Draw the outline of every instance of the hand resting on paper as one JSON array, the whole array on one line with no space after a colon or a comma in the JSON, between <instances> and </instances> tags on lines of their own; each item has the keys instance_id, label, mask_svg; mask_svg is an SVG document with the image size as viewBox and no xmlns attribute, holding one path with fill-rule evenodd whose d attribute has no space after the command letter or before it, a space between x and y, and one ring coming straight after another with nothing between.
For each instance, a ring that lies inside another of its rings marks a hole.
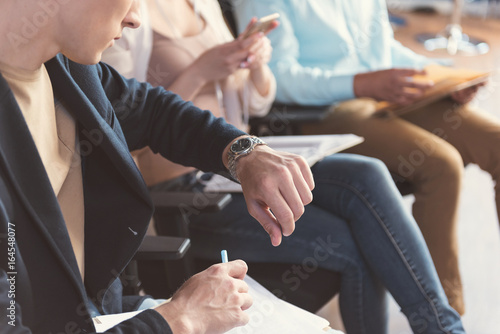
<instances>
[{"instance_id":1,"label":"hand resting on paper","mask_svg":"<svg viewBox=\"0 0 500 334\"><path fill-rule=\"evenodd\" d=\"M245 325L249 320L249 316L244 311L252 305L252 298L248 292L248 285L243 280L248 269L246 263L240 260L217 264L195 275L185 282L172 298L171 302L162 304L155 308L168 322L173 332L177 334L193 334L197 333L216 334L224 333L235 327Z\"/></svg>"},{"instance_id":2,"label":"hand resting on paper","mask_svg":"<svg viewBox=\"0 0 500 334\"><path fill-rule=\"evenodd\" d=\"M418 98L422 97L426 90L433 86L433 82L417 82L412 80L412 76L417 75L425 75L426 71L411 69L396 69L392 69L369 72L355 75L353 84L355 97L367 97L372 98L378 101L385 101L402 105L407 105L415 102Z\"/></svg>"}]
</instances>

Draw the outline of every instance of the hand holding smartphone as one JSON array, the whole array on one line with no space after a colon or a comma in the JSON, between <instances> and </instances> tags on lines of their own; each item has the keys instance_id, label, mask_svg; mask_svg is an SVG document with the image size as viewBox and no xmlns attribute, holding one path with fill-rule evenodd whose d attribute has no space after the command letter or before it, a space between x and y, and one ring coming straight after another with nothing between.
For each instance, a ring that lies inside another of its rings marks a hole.
<instances>
[{"instance_id":1,"label":"hand holding smartphone","mask_svg":"<svg viewBox=\"0 0 500 334\"><path fill-rule=\"evenodd\" d=\"M278 19L280 15L277 13L275 13L261 18L250 27L247 32L243 35L243 39L247 38L248 37L257 32L266 32L271 26L274 21L274 20Z\"/></svg>"}]
</instances>

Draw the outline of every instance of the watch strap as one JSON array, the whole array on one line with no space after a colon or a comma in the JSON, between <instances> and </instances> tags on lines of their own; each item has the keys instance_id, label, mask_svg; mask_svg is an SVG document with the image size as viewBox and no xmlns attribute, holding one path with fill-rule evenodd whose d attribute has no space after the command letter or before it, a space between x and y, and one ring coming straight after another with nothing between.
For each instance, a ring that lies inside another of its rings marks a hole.
<instances>
[{"instance_id":1,"label":"watch strap","mask_svg":"<svg viewBox=\"0 0 500 334\"><path fill-rule=\"evenodd\" d=\"M252 136L248 137L244 137L250 139L252 143L250 148L244 153L240 154L235 154L230 150L229 149L228 158L228 169L230 174L235 181L239 183L240 182L238 177L237 176L236 171L237 161L238 161L240 157L246 156L252 152L254 148L258 145L266 145L268 144L261 139L255 136ZM237 140L240 140L244 138L241 138Z\"/></svg>"}]
</instances>

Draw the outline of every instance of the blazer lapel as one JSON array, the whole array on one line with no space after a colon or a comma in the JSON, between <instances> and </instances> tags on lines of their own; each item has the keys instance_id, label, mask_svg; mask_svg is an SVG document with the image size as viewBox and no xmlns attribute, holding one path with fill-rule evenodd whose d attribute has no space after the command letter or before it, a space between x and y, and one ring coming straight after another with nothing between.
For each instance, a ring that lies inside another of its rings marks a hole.
<instances>
[{"instance_id":1,"label":"blazer lapel","mask_svg":"<svg viewBox=\"0 0 500 334\"><path fill-rule=\"evenodd\" d=\"M104 150L117 170L137 193L148 203L150 203L150 197L138 170L125 142L126 141L119 125L114 126L118 121L114 114L112 106L103 90L96 72L93 73L94 67L81 65L69 62L66 58L59 56L46 63L47 69L51 78L54 91L57 92L57 97L84 127L83 134L87 138L86 149L91 151L96 145ZM96 80L91 79L94 74Z\"/></svg>"},{"instance_id":2,"label":"blazer lapel","mask_svg":"<svg viewBox=\"0 0 500 334\"><path fill-rule=\"evenodd\" d=\"M80 144L86 146L83 157L86 221L85 231L86 259L100 259L91 263L86 260L85 268L85 281L88 295L93 296L112 282L134 255L144 237L152 212L153 206L146 186L131 156L119 123L113 111L112 106L103 89L95 66L87 66L75 64L63 57L59 56L46 63L57 99L74 115L80 126ZM112 236L115 241L110 242ZM107 194L106 198L101 194Z\"/></svg>"},{"instance_id":3,"label":"blazer lapel","mask_svg":"<svg viewBox=\"0 0 500 334\"><path fill-rule=\"evenodd\" d=\"M5 79L0 75L0 164L2 164L16 191L18 196L41 233L47 240L55 255L60 261L80 292L83 293L83 287L77 264L61 211L42 162L23 116L11 91Z\"/></svg>"}]
</instances>

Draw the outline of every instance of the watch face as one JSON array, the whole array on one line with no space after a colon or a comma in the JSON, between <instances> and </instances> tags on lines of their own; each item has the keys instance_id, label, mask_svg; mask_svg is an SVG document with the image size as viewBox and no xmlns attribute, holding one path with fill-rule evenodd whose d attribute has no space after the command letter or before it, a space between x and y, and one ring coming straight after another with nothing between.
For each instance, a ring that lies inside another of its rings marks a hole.
<instances>
[{"instance_id":1,"label":"watch face","mask_svg":"<svg viewBox=\"0 0 500 334\"><path fill-rule=\"evenodd\" d=\"M244 151L249 149L252 145L252 143L251 139L247 138L243 138L238 140L231 145L231 151L235 153L239 153L244 152Z\"/></svg>"}]
</instances>

